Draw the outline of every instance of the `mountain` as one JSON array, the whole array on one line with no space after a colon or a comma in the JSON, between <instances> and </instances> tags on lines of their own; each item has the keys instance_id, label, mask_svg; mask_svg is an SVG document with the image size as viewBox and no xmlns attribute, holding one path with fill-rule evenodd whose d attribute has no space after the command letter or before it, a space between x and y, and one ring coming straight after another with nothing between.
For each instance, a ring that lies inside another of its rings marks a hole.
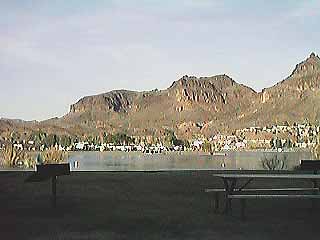
<instances>
[{"instance_id":1,"label":"mountain","mask_svg":"<svg viewBox=\"0 0 320 240\"><path fill-rule=\"evenodd\" d=\"M155 90L147 92L135 92L123 90L113 91L99 95L84 97L70 107L70 112L60 120L61 124L76 122L82 126L104 130L109 132L126 131L132 135L161 135L165 129L174 129L184 136L190 136L193 134L201 134L201 130L204 125L211 121L216 121L222 119L237 111L242 112L252 104L252 99L256 98L257 93L252 89L237 83L227 75L219 75L211 77L201 77L201 78L185 76L175 82L168 88L164 90Z\"/></svg>"},{"instance_id":2,"label":"mountain","mask_svg":"<svg viewBox=\"0 0 320 240\"><path fill-rule=\"evenodd\" d=\"M260 104L255 106L248 111L252 111L247 113L247 119L255 120L257 125L265 125L269 123L282 123L286 121L291 122L301 122L307 120L311 122L316 122L320 120L320 62L320 58L313 53L312 53L309 58L297 65L291 75L274 86L262 90L260 94Z\"/></svg>"},{"instance_id":3,"label":"mountain","mask_svg":"<svg viewBox=\"0 0 320 240\"><path fill-rule=\"evenodd\" d=\"M241 128L253 126L264 126L273 124L300 122L306 120L313 122L320 120L320 58L313 52L306 60L296 65L290 76L273 86L262 90L262 92L257 92L247 86L237 83L230 77L224 74L210 77L203 77L185 76L174 82L168 89L139 92L124 90L117 90L97 95L84 97L70 106L70 112L61 118L50 119L39 123L23 123L30 129L42 129L54 132L77 135L86 134L97 134L103 132L125 132L132 135L162 136L166 130L173 130L180 138L189 138L196 135L204 135L209 136L218 132L228 132ZM8 122L4 123L0 119L0 130L3 131L4 124L9 129ZM13 127L22 126L15 122Z\"/></svg>"}]
</instances>

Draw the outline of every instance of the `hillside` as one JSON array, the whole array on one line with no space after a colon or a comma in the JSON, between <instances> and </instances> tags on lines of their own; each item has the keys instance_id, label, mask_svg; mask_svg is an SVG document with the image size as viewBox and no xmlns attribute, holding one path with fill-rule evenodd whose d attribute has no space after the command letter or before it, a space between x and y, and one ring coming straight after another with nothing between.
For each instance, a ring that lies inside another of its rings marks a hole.
<instances>
[{"instance_id":1,"label":"hillside","mask_svg":"<svg viewBox=\"0 0 320 240\"><path fill-rule=\"evenodd\" d=\"M255 121L257 125L266 125L269 123L282 123L286 121L293 123L294 122L301 122L307 120L314 123L320 120L320 58L313 53L312 53L309 58L297 65L290 76L272 87L265 89L260 93L260 103L248 110L244 118L248 122L250 121Z\"/></svg>"},{"instance_id":2,"label":"hillside","mask_svg":"<svg viewBox=\"0 0 320 240\"><path fill-rule=\"evenodd\" d=\"M214 120L222 124L219 120L231 115L235 112L242 112L252 104L252 99L257 99L257 93L253 90L245 86L239 84L226 75L217 75L219 76L197 78L185 76L173 83L169 88L160 91L156 90L148 92L134 92L122 90L116 91L94 96L89 96L82 99L75 104L71 105L69 113L60 120L61 125L76 122L84 127L89 127L113 132L122 131L127 131L132 135L161 135L165 129L174 129L182 136L190 136L193 134L201 134L202 126Z\"/></svg>"},{"instance_id":3,"label":"hillside","mask_svg":"<svg viewBox=\"0 0 320 240\"><path fill-rule=\"evenodd\" d=\"M70 106L70 112L61 118L56 118L40 122L23 122L7 120L0 120L0 128L1 134L8 133L14 129L29 131L36 129L64 134L78 135L87 134L97 134L103 132L125 132L131 135L141 135L162 136L167 129L174 130L179 137L188 138L199 134L209 136L218 132L229 132L235 129L253 126L264 126L276 123L281 124L286 121L290 123L303 121L307 119L311 122L317 122L320 118L320 58L313 52L306 60L297 64L290 76L273 86L265 89L259 93L248 87L238 83L226 75L220 75L209 77L184 76L178 80L173 82L171 86L166 89L141 92L137 92L125 90L117 90L97 95L84 97Z\"/></svg>"}]
</instances>

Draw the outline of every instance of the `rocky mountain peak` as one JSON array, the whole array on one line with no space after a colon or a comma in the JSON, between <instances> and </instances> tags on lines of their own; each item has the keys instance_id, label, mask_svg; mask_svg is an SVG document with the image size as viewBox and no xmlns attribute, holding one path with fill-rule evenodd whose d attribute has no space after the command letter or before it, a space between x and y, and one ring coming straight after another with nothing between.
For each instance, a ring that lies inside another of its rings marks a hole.
<instances>
[{"instance_id":1,"label":"rocky mountain peak","mask_svg":"<svg viewBox=\"0 0 320 240\"><path fill-rule=\"evenodd\" d=\"M291 75L282 81L278 83L272 87L267 89L264 89L261 94L261 102L264 103L272 99L276 100L275 99L289 98L304 99L306 92L313 92L320 89L320 58L313 51L308 58L296 65L296 66Z\"/></svg>"},{"instance_id":2,"label":"rocky mountain peak","mask_svg":"<svg viewBox=\"0 0 320 240\"><path fill-rule=\"evenodd\" d=\"M300 77L304 75L309 75L318 72L320 72L320 59L313 51L308 58L302 62L296 65L296 66L291 76L296 76Z\"/></svg>"},{"instance_id":3,"label":"rocky mountain peak","mask_svg":"<svg viewBox=\"0 0 320 240\"><path fill-rule=\"evenodd\" d=\"M193 88L197 87L198 88L202 88L213 87L221 89L225 88L229 86L235 85L236 83L232 78L225 74L220 74L222 75L218 75L210 77L201 77L191 76L185 75L178 80L173 82L169 89L182 88Z\"/></svg>"},{"instance_id":4,"label":"rocky mountain peak","mask_svg":"<svg viewBox=\"0 0 320 240\"><path fill-rule=\"evenodd\" d=\"M318 55L317 55L313 52L312 52L309 57L308 59L307 57L306 63L318 65L319 67L320 63L320 59Z\"/></svg>"},{"instance_id":5,"label":"rocky mountain peak","mask_svg":"<svg viewBox=\"0 0 320 240\"><path fill-rule=\"evenodd\" d=\"M173 97L174 95L179 106L182 106L182 109L187 109L192 104L201 105L203 109L206 108L213 112L222 112L225 108L226 104L230 103L232 106L242 100L240 100L243 96L247 96L252 97L255 93L253 90L234 81L232 78L225 74L208 77L201 77L189 76L185 75L178 80L174 82L168 90Z\"/></svg>"},{"instance_id":6,"label":"rocky mountain peak","mask_svg":"<svg viewBox=\"0 0 320 240\"><path fill-rule=\"evenodd\" d=\"M249 87L238 83L226 74L206 77L199 77L186 75L177 80L168 88L164 90L139 92L123 90L117 90L97 95L84 97L70 107L70 113L59 119L51 119L47 121L34 124L23 122L0 120L0 132L12 133L12 129L18 128L22 131L42 128L52 132L68 133L79 135L106 132L125 132L138 136L158 136L162 134L164 129L172 129L180 136L189 138L198 134L212 135L214 131L223 132L255 125L264 126L285 121L298 122L305 120L316 121L320 120L320 94L320 58L315 53L311 53L305 60L296 65L291 75L277 84L258 93Z\"/></svg>"}]
</instances>

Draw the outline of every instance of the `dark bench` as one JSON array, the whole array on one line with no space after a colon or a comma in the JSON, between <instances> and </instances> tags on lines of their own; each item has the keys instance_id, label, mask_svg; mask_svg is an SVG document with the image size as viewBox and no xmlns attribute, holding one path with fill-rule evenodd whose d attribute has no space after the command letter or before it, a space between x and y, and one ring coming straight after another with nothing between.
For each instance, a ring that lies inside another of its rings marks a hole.
<instances>
[{"instance_id":1,"label":"dark bench","mask_svg":"<svg viewBox=\"0 0 320 240\"><path fill-rule=\"evenodd\" d=\"M56 208L56 187L57 177L59 176L66 175L70 175L70 167L69 163L65 163L67 164L53 164L37 165L36 168L36 172L30 176L24 181L27 182L40 182L45 181L51 179L52 185L52 206Z\"/></svg>"}]
</instances>

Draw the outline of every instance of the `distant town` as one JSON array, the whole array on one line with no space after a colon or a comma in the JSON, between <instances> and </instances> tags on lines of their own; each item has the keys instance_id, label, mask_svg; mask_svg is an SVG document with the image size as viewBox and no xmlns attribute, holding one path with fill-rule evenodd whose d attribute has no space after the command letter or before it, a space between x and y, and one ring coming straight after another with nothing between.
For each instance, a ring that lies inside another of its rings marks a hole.
<instances>
[{"instance_id":1,"label":"distant town","mask_svg":"<svg viewBox=\"0 0 320 240\"><path fill-rule=\"evenodd\" d=\"M302 149L308 150L316 146L319 142L320 126L307 123L295 123L292 125L286 124L261 127L253 127L236 130L231 134L227 135L223 134L217 134L207 138L199 136L189 140L182 140L178 139L173 131L167 131L165 136L161 138L153 136L129 136L123 133L111 134L104 133L98 136L89 136L75 137L63 135L64 136L58 136L54 134L49 134L39 131L33 133L27 137L13 131L10 138L0 138L0 148L4 147L6 143L10 142L17 149L28 151L44 151L53 147L61 151L121 151L125 152L136 151L140 151L146 153L159 153L167 151L201 151L211 153L222 151L264 150L291 151Z\"/></svg>"}]
</instances>

